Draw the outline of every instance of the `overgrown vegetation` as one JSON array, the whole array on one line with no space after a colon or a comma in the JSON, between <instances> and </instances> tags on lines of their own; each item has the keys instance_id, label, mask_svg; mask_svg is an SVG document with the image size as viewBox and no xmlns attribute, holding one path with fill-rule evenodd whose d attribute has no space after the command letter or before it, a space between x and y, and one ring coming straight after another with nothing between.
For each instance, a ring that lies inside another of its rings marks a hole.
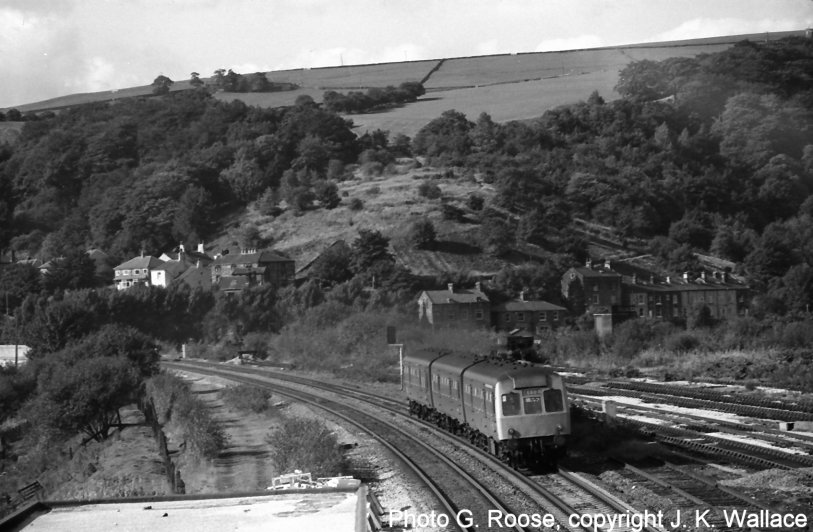
<instances>
[{"instance_id":1,"label":"overgrown vegetation","mask_svg":"<svg viewBox=\"0 0 813 532\"><path fill-rule=\"evenodd\" d=\"M228 435L213 417L208 407L193 395L188 386L182 379L167 373L162 373L149 380L146 385L147 395L154 403L158 418L167 432L176 436L183 444L184 456L193 462L216 457L219 451L225 447Z\"/></svg>"},{"instance_id":2,"label":"overgrown vegetation","mask_svg":"<svg viewBox=\"0 0 813 532\"><path fill-rule=\"evenodd\" d=\"M269 400L271 397L271 393L264 389L254 386L241 384L223 388L219 393L226 405L235 409L249 412L260 413L267 411L269 408Z\"/></svg>"},{"instance_id":3,"label":"overgrown vegetation","mask_svg":"<svg viewBox=\"0 0 813 532\"><path fill-rule=\"evenodd\" d=\"M281 425L267 436L267 440L271 447L271 458L278 472L282 474L297 470L310 472L315 476L335 476L343 474L346 468L346 463L342 451L339 447L337 438L323 422L314 419L290 418L285 420Z\"/></svg>"}]
</instances>

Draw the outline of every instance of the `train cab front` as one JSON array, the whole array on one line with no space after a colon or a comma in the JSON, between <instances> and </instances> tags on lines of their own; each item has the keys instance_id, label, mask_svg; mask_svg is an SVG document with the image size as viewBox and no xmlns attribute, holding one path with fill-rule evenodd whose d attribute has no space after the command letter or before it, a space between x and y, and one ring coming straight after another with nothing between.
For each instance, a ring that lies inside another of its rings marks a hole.
<instances>
[{"instance_id":1,"label":"train cab front","mask_svg":"<svg viewBox=\"0 0 813 532\"><path fill-rule=\"evenodd\" d=\"M551 373L534 372L534 376L526 375L522 378L507 378L500 381L495 390L496 400L498 404L497 423L497 434L504 452L514 462L518 460L522 463L529 464L545 462L550 463L564 455L567 441L571 428L570 415L563 385L559 376Z\"/></svg>"}]
</instances>

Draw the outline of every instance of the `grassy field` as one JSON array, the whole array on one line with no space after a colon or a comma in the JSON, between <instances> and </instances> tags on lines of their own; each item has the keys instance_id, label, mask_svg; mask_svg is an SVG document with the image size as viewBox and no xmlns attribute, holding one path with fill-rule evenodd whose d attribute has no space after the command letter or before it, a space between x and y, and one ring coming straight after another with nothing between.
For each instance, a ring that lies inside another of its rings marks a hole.
<instances>
[{"instance_id":1,"label":"grassy field","mask_svg":"<svg viewBox=\"0 0 813 532\"><path fill-rule=\"evenodd\" d=\"M303 88L330 89L362 89L372 87L385 87L391 85L395 86L408 81L421 81L437 64L439 60L419 61L321 68L274 71L268 74L269 79L275 82L287 82L294 83Z\"/></svg>"}]
</instances>

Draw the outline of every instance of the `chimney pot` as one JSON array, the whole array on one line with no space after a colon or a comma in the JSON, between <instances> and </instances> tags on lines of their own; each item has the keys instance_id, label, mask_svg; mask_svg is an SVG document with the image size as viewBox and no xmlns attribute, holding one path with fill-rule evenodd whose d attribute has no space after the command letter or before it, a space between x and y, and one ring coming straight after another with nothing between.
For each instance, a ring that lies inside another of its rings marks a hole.
<instances>
[{"instance_id":1,"label":"chimney pot","mask_svg":"<svg viewBox=\"0 0 813 532\"><path fill-rule=\"evenodd\" d=\"M526 301L526 289L525 291L524 289L520 291L520 301Z\"/></svg>"},{"instance_id":2,"label":"chimney pot","mask_svg":"<svg viewBox=\"0 0 813 532\"><path fill-rule=\"evenodd\" d=\"M705 270L701 272L701 277L702 281L706 282L706 274Z\"/></svg>"},{"instance_id":3,"label":"chimney pot","mask_svg":"<svg viewBox=\"0 0 813 532\"><path fill-rule=\"evenodd\" d=\"M650 284L655 284L655 279L654 275L650 275Z\"/></svg>"},{"instance_id":4,"label":"chimney pot","mask_svg":"<svg viewBox=\"0 0 813 532\"><path fill-rule=\"evenodd\" d=\"M688 282L689 280L689 272L683 272L683 278L685 282Z\"/></svg>"},{"instance_id":5,"label":"chimney pot","mask_svg":"<svg viewBox=\"0 0 813 532\"><path fill-rule=\"evenodd\" d=\"M666 282L666 284L671 284L671 276L666 276L665 280Z\"/></svg>"},{"instance_id":6,"label":"chimney pot","mask_svg":"<svg viewBox=\"0 0 813 532\"><path fill-rule=\"evenodd\" d=\"M198 242L197 251L199 253L204 253L204 243L200 242L199 244Z\"/></svg>"},{"instance_id":7,"label":"chimney pot","mask_svg":"<svg viewBox=\"0 0 813 532\"><path fill-rule=\"evenodd\" d=\"M475 289L478 291L482 292L481 282L479 281L478 280L475 284Z\"/></svg>"},{"instance_id":8,"label":"chimney pot","mask_svg":"<svg viewBox=\"0 0 813 532\"><path fill-rule=\"evenodd\" d=\"M448 283L447 287L449 292L454 293L454 284L452 283Z\"/></svg>"},{"instance_id":9,"label":"chimney pot","mask_svg":"<svg viewBox=\"0 0 813 532\"><path fill-rule=\"evenodd\" d=\"M612 269L611 268L611 261L608 259L606 259L604 264L604 268L608 270Z\"/></svg>"},{"instance_id":10,"label":"chimney pot","mask_svg":"<svg viewBox=\"0 0 813 532\"><path fill-rule=\"evenodd\" d=\"M179 254L181 254L185 253L185 248L184 244L180 244L179 247ZM180 256L179 257L180 259Z\"/></svg>"},{"instance_id":11,"label":"chimney pot","mask_svg":"<svg viewBox=\"0 0 813 532\"><path fill-rule=\"evenodd\" d=\"M589 257L586 261L585 265L587 268L591 268L592 266L592 261Z\"/></svg>"}]
</instances>

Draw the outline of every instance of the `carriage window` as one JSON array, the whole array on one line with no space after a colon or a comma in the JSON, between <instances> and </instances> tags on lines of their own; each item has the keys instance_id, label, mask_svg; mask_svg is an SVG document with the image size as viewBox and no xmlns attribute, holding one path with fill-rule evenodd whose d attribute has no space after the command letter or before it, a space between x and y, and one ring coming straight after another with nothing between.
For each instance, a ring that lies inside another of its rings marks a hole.
<instances>
[{"instance_id":1,"label":"carriage window","mask_svg":"<svg viewBox=\"0 0 813 532\"><path fill-rule=\"evenodd\" d=\"M543 392L545 408L545 412L559 412L564 411L564 404L561 390L557 389L548 389Z\"/></svg>"},{"instance_id":2,"label":"carriage window","mask_svg":"<svg viewBox=\"0 0 813 532\"><path fill-rule=\"evenodd\" d=\"M542 413L542 398L538 396L527 396L523 398L523 405L525 415L537 414Z\"/></svg>"},{"instance_id":3,"label":"carriage window","mask_svg":"<svg viewBox=\"0 0 813 532\"><path fill-rule=\"evenodd\" d=\"M504 416L511 416L520 414L520 409L519 394L512 392L513 393L503 394L502 397L502 412Z\"/></svg>"},{"instance_id":4,"label":"carriage window","mask_svg":"<svg viewBox=\"0 0 813 532\"><path fill-rule=\"evenodd\" d=\"M459 386L458 382L455 380L451 382L451 393L452 397L457 398L459 398Z\"/></svg>"},{"instance_id":5,"label":"carriage window","mask_svg":"<svg viewBox=\"0 0 813 532\"><path fill-rule=\"evenodd\" d=\"M486 409L488 413L495 416L495 405L494 401L493 392L490 391L486 391L485 394Z\"/></svg>"},{"instance_id":6,"label":"carriage window","mask_svg":"<svg viewBox=\"0 0 813 532\"><path fill-rule=\"evenodd\" d=\"M438 392L440 387L439 382L439 378L436 374L432 376L432 388Z\"/></svg>"}]
</instances>

